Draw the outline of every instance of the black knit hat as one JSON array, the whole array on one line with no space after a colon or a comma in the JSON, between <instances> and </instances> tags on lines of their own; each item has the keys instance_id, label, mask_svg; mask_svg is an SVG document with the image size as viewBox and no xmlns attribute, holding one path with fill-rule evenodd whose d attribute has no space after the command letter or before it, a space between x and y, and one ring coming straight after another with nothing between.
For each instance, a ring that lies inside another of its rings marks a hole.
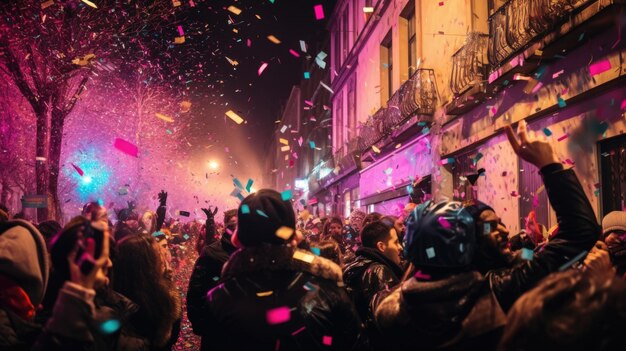
<instances>
[{"instance_id":1,"label":"black knit hat","mask_svg":"<svg viewBox=\"0 0 626 351\"><path fill-rule=\"evenodd\" d=\"M284 200L279 192L269 189L262 189L257 192L249 195L241 202L237 214L238 218L237 237L239 242L243 245L248 247L253 246L259 246L265 243L279 245L285 243L286 240L278 236L276 233L279 228L283 227L292 228L295 232L295 226L296 222L294 210L289 200Z\"/></svg>"}]
</instances>

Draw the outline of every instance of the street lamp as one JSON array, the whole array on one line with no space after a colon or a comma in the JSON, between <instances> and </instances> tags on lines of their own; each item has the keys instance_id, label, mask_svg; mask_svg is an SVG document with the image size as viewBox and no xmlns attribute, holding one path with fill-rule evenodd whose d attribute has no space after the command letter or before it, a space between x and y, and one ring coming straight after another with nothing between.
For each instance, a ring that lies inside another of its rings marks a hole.
<instances>
[{"instance_id":1,"label":"street lamp","mask_svg":"<svg viewBox=\"0 0 626 351\"><path fill-rule=\"evenodd\" d=\"M209 168L212 170L217 170L219 167L219 163L217 161L213 160L212 159L209 163Z\"/></svg>"}]
</instances>

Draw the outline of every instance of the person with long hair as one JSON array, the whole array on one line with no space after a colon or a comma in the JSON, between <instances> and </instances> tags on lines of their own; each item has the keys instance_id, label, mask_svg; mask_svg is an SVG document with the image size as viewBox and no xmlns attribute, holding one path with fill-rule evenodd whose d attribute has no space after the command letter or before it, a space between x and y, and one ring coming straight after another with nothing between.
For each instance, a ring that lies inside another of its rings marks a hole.
<instances>
[{"instance_id":1,"label":"person with long hair","mask_svg":"<svg viewBox=\"0 0 626 351\"><path fill-rule=\"evenodd\" d=\"M165 277L166 266L161 258L159 245L153 237L143 236L129 236L117 243L114 266L113 290L127 297L139 306L139 310L132 316L130 321L135 333L150 341L150 350L169 350L176 342L180 331L181 311L181 300L175 287L171 281Z\"/></svg>"}]
</instances>

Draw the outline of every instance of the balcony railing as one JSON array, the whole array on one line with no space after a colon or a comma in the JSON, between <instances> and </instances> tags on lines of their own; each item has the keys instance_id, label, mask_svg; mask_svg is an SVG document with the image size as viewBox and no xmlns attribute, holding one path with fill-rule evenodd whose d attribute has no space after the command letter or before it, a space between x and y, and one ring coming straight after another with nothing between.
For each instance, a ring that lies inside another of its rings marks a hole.
<instances>
[{"instance_id":1,"label":"balcony railing","mask_svg":"<svg viewBox=\"0 0 626 351\"><path fill-rule=\"evenodd\" d=\"M516 52L525 47L534 39L546 33L557 25L565 21L570 14L576 9L595 1L593 0L509 0L490 16L490 38L488 48L488 60L494 66L499 66Z\"/></svg>"},{"instance_id":2,"label":"balcony railing","mask_svg":"<svg viewBox=\"0 0 626 351\"><path fill-rule=\"evenodd\" d=\"M373 115L369 117L365 124L360 127L359 134L359 143L361 152L363 152L383 139L405 124L411 118L418 115L423 116L431 116L434 114L438 97L435 81L434 71L431 69L418 69L411 76L392 96L389 100L386 107L381 108Z\"/></svg>"},{"instance_id":3,"label":"balcony railing","mask_svg":"<svg viewBox=\"0 0 626 351\"><path fill-rule=\"evenodd\" d=\"M459 95L463 93L472 87L479 84L487 79L489 65L487 57L488 38L487 34L473 32L468 34L466 42L452 57L452 71L450 83L451 90L454 94Z\"/></svg>"}]
</instances>

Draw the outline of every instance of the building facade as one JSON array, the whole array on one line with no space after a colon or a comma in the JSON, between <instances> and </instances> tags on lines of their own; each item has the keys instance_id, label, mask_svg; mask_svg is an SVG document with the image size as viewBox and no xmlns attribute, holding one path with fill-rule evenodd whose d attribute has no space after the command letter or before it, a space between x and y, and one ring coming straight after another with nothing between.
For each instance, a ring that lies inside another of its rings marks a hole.
<instances>
[{"instance_id":1,"label":"building facade","mask_svg":"<svg viewBox=\"0 0 626 351\"><path fill-rule=\"evenodd\" d=\"M534 132L552 141L562 162L577 172L599 217L609 211L624 208L626 189L626 145L624 112L626 101L623 60L626 44L620 39L626 23L621 16L625 3L620 0L459 0L455 1L397 0L339 0L329 21L332 104L332 156L325 160L320 185L329 195L324 206L345 217L355 208L397 214L411 194L426 198L466 200L476 198L494 206L512 232L524 228L521 219L534 209L540 221L549 227L556 223L537 171L515 156L503 132L503 126L525 119Z\"/></svg>"}]
</instances>

